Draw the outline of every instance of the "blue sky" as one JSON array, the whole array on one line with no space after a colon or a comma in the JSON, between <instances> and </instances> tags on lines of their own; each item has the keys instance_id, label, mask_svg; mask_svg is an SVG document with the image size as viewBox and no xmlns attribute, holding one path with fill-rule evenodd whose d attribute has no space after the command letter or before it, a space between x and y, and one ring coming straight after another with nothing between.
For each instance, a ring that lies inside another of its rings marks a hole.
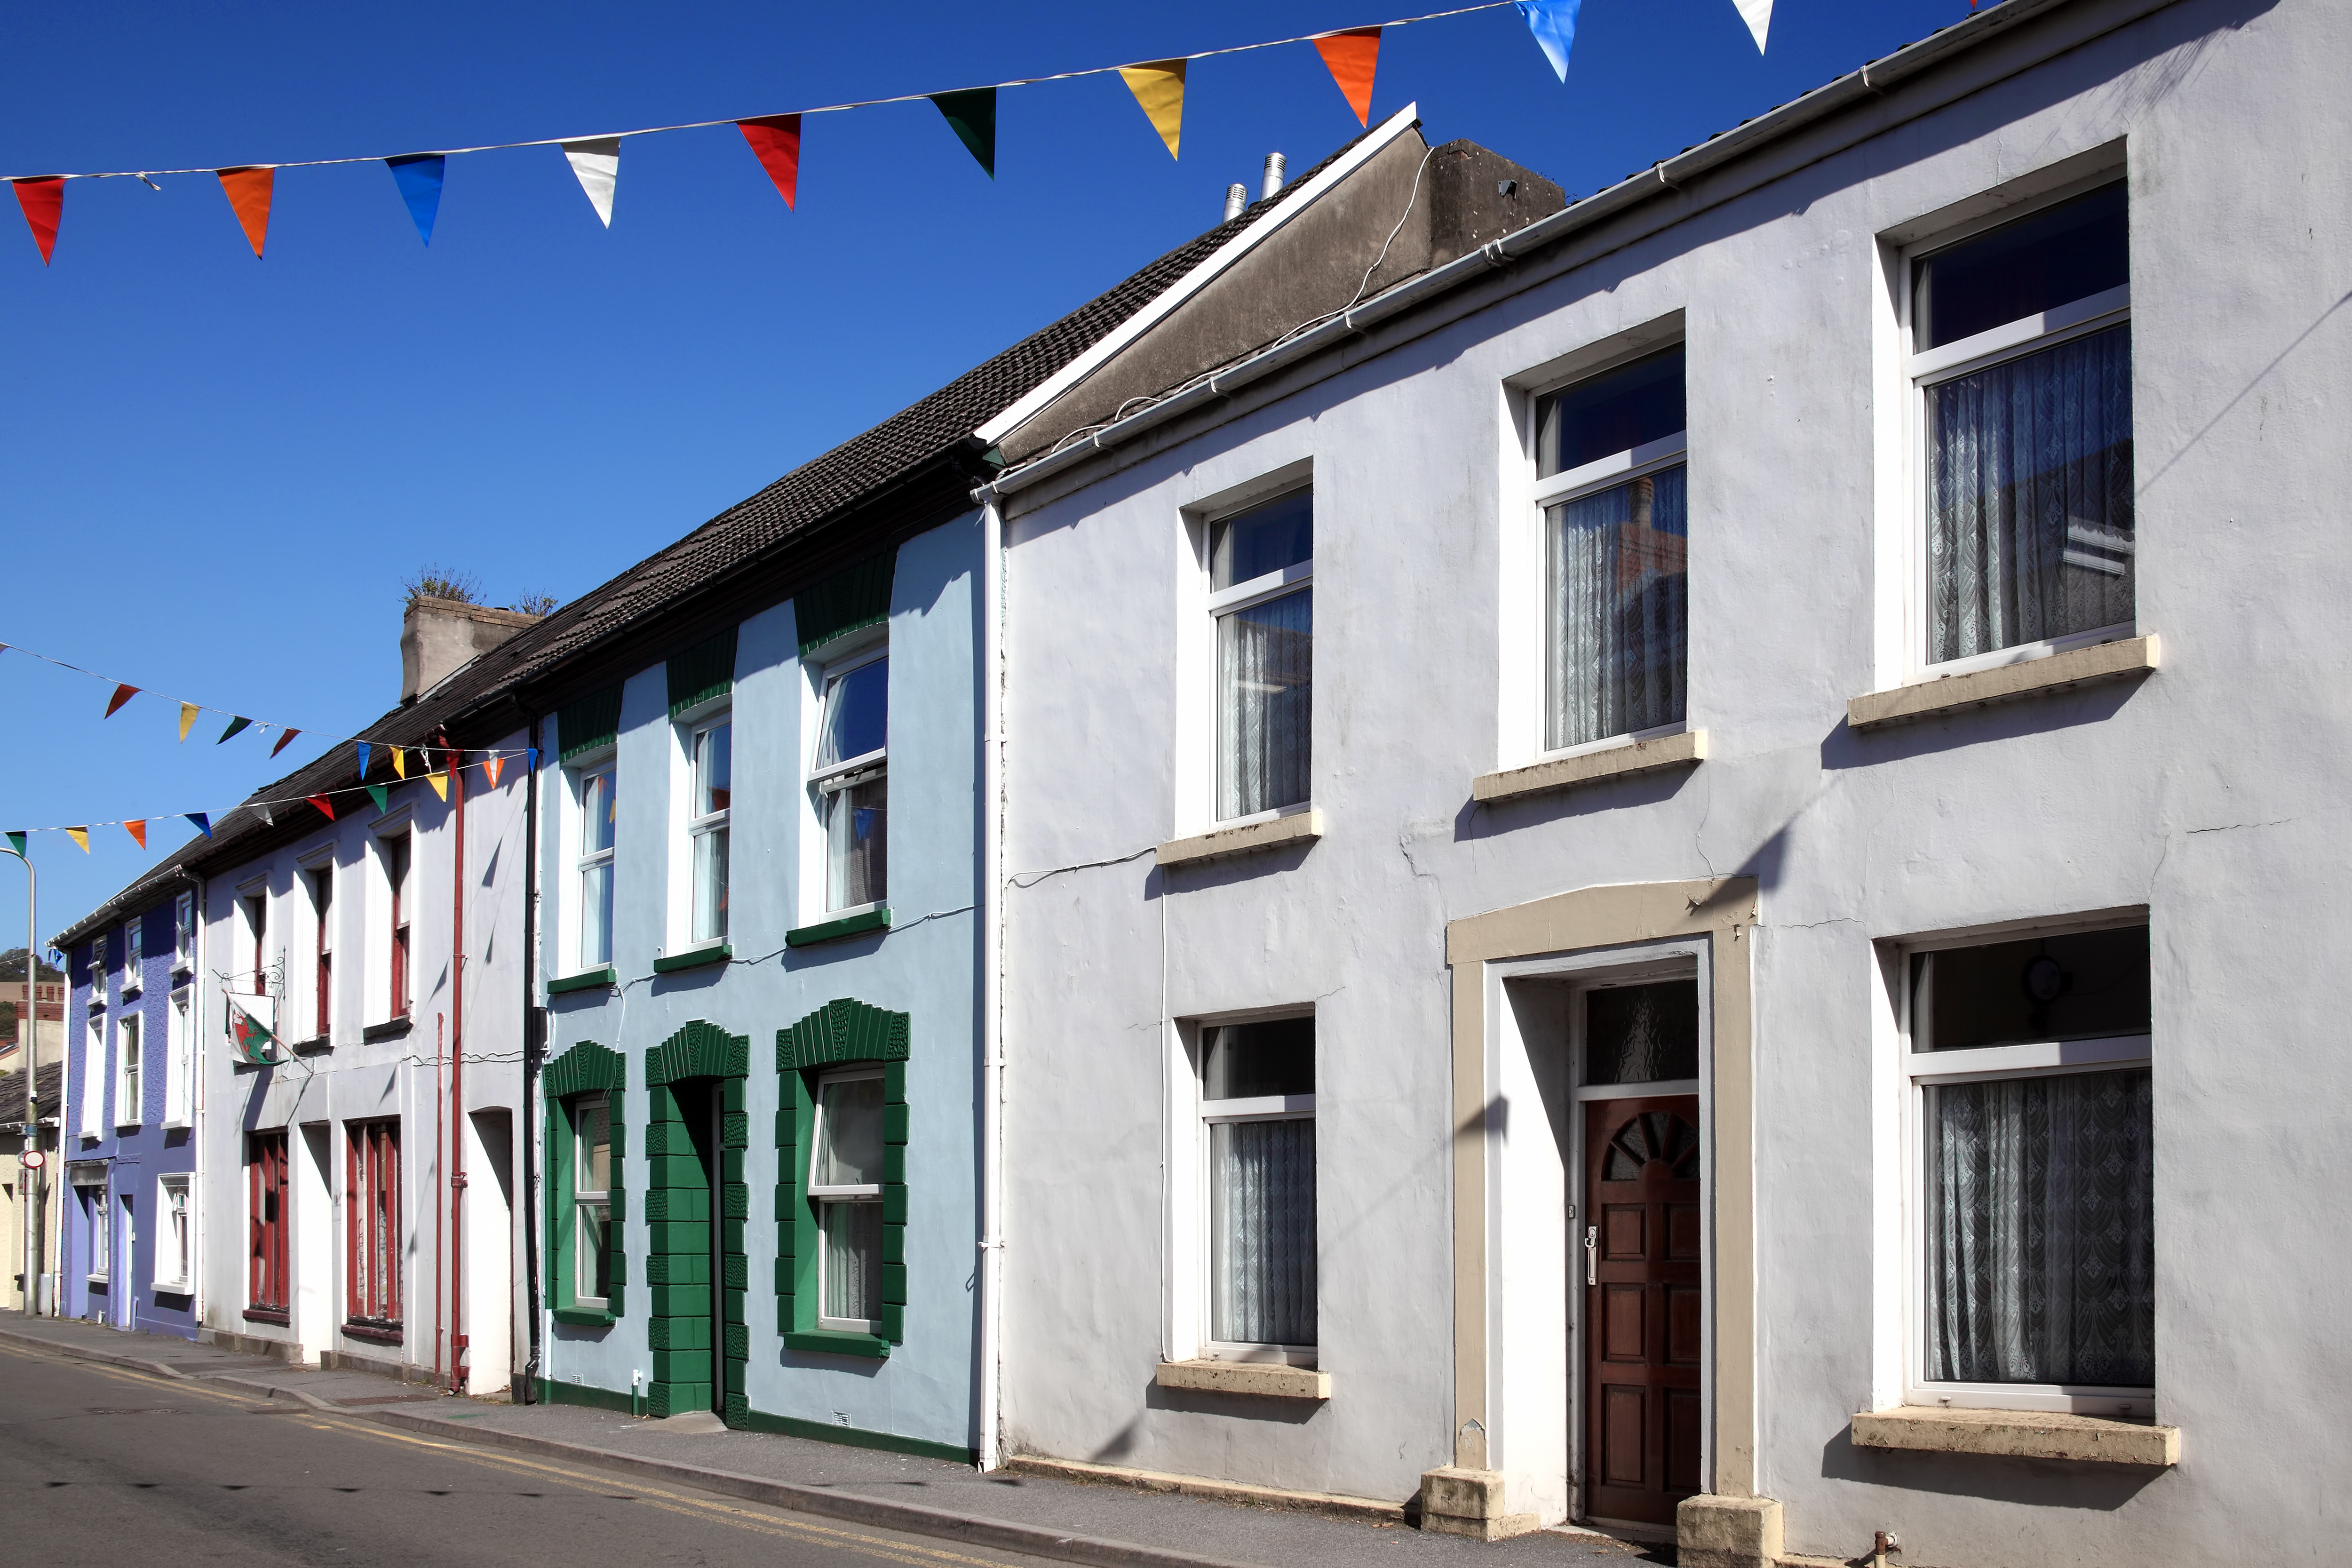
<instances>
[{"instance_id":1,"label":"blue sky","mask_svg":"<svg viewBox=\"0 0 2352 1568\"><path fill-rule=\"evenodd\" d=\"M809 120L796 213L788 211L730 127L625 142L613 229L603 230L554 148L453 159L432 247L422 247L383 165L281 172L265 261L256 262L211 176L72 184L53 266L45 268L11 202L0 197L0 309L8 318L0 392L0 641L312 732L351 732L396 700L401 578L429 561L474 573L493 604L539 591L571 599L771 479L878 420L1217 220L1224 188L1278 149L1301 171L1358 130L1313 50L1302 44L1193 65L1180 160L1172 163L1115 75L1004 93L992 183L919 102ZM983 83L1388 20L1412 0L1281 0L1123 9L1092 5L474 5L125 4L19 8L0 74L0 174L230 165L604 132ZM1392 30L1383 40L1374 118L1416 100L1432 142L1468 136L1584 194L1968 14L1966 0L1781 0L1761 59L1728 0L1588 0L1564 87L1507 8ZM0 653L0 828L222 808L315 750L304 739L273 764L254 735L215 747L210 719L182 746L170 704L144 696L103 723L104 687ZM186 832L159 820L143 855L120 829L99 829L87 858L61 835L36 835L44 939L105 899ZM21 942L18 869L0 861L0 947Z\"/></svg>"}]
</instances>

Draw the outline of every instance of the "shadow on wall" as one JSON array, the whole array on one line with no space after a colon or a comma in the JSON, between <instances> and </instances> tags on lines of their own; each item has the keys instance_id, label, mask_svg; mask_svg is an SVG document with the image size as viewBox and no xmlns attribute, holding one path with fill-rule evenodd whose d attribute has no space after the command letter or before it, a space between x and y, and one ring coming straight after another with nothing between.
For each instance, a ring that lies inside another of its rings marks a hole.
<instances>
[{"instance_id":1,"label":"shadow on wall","mask_svg":"<svg viewBox=\"0 0 2352 1568\"><path fill-rule=\"evenodd\" d=\"M1322 1401L1162 1387L1154 1380L1144 1384L1144 1408L1221 1416L1232 1419L1297 1426L1308 1424L1327 1407ZM1125 1432L1114 1444L1126 1440Z\"/></svg>"},{"instance_id":2,"label":"shadow on wall","mask_svg":"<svg viewBox=\"0 0 2352 1568\"><path fill-rule=\"evenodd\" d=\"M1862 1448L1852 1444L1850 1425L1831 1438L1822 1450L1822 1477L1893 1489L1979 1498L2018 1505L2114 1512L2168 1472L2156 1468L1989 1456Z\"/></svg>"},{"instance_id":3,"label":"shadow on wall","mask_svg":"<svg viewBox=\"0 0 2352 1568\"><path fill-rule=\"evenodd\" d=\"M1458 842L1485 838L1560 821L1655 805L1673 799L1689 785L1700 770L1688 767L1612 781L1601 781L1536 796L1485 804L1466 799L1455 817L1454 838Z\"/></svg>"},{"instance_id":4,"label":"shadow on wall","mask_svg":"<svg viewBox=\"0 0 2352 1568\"><path fill-rule=\"evenodd\" d=\"M2095 686L1964 711L1944 719L1920 721L1858 733L1842 720L1821 742L1821 759L1823 771L1836 771L1898 762L1966 746L2042 734L2082 725L2095 725L2116 716L2147 683L2143 679L2122 684Z\"/></svg>"}]
</instances>

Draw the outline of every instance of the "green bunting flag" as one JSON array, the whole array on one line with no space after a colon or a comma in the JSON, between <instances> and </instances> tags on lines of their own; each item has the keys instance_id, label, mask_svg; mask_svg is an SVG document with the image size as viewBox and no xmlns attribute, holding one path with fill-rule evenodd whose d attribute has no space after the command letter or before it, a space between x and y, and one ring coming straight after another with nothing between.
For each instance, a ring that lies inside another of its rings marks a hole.
<instances>
[{"instance_id":1,"label":"green bunting flag","mask_svg":"<svg viewBox=\"0 0 2352 1568\"><path fill-rule=\"evenodd\" d=\"M215 743L221 743L232 738L251 725L254 721L241 716L234 716L231 722L225 730Z\"/></svg>"},{"instance_id":2,"label":"green bunting flag","mask_svg":"<svg viewBox=\"0 0 2352 1568\"><path fill-rule=\"evenodd\" d=\"M997 89L993 87L929 95L929 99L990 177L993 178L997 106Z\"/></svg>"},{"instance_id":3,"label":"green bunting flag","mask_svg":"<svg viewBox=\"0 0 2352 1568\"><path fill-rule=\"evenodd\" d=\"M18 831L8 831L5 835L9 847L7 852L27 859L27 832Z\"/></svg>"},{"instance_id":4,"label":"green bunting flag","mask_svg":"<svg viewBox=\"0 0 2352 1568\"><path fill-rule=\"evenodd\" d=\"M371 784L364 786L374 804L379 814L389 811L389 792L387 786L377 784Z\"/></svg>"}]
</instances>

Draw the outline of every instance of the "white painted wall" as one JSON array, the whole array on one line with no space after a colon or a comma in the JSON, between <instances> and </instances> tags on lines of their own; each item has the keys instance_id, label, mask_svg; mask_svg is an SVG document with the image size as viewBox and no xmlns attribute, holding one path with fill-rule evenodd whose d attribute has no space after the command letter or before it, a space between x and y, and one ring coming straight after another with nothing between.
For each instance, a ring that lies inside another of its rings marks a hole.
<instances>
[{"instance_id":1,"label":"white painted wall","mask_svg":"<svg viewBox=\"0 0 2352 1568\"><path fill-rule=\"evenodd\" d=\"M1894 1529L1909 1561L1947 1564L2332 1559L2341 1528L2318 1506L2352 1458L2336 1394L2351 1371L2331 1307L2352 1290L2352 1258L2328 1244L2352 1077L2337 1038L2352 989L2332 955L2352 934L2336 885L2352 724L2339 653L2352 575L2334 504L2352 476L2338 426L2348 397L2352 15L2322 0L2186 0L1959 101L1885 132L1452 325L1276 397L1145 438L1114 468L1012 497L1009 520L1006 1426L1010 1449L1397 1500L1453 1453L1446 920L1587 886L1738 874L1754 877L1762 1489L1787 1504L1790 1550L1848 1556ZM1898 1396L1902 1281L1892 1031L1874 944L1916 933L2135 905L2148 907L2155 951L2159 1418L2183 1428L2186 1461L2165 1474L1861 1453L1845 1440L1849 1415ZM1911 477L1882 446L1888 316L1876 236L2118 137L2129 144L2140 628L2162 637L2166 667L2150 679L1864 737L1844 728L1845 700L1880 685L1902 586L1884 546L1907 522ZM1528 681L1525 475L1510 388L1533 370L1680 311L1686 330L1691 446L1690 717L1713 747L1697 771L1485 810L1469 805L1472 776L1528 759L1503 710ZM1155 1389L1181 1260L1161 1183L1178 1019L1310 1001L1318 1010L1322 1356L1334 1397L1305 1416ZM1327 834L1312 849L1162 877L1146 851L1179 829L1205 760L1181 717L1204 680L1184 509L1304 461L1318 485L1315 795Z\"/></svg>"}]
</instances>

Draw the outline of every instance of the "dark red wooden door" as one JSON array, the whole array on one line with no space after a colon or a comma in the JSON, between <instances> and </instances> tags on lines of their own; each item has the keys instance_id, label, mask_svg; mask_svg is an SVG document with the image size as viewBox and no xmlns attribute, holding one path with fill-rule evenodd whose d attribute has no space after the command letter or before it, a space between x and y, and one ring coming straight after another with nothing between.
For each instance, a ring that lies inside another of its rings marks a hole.
<instances>
[{"instance_id":1,"label":"dark red wooden door","mask_svg":"<svg viewBox=\"0 0 2352 1568\"><path fill-rule=\"evenodd\" d=\"M1584 1509L1589 1517L1672 1524L1678 1500L1700 1489L1702 1299L1700 1235L1701 1151L1696 1095L1591 1101L1585 1110L1585 1203L1575 1262L1584 1287Z\"/></svg>"}]
</instances>

